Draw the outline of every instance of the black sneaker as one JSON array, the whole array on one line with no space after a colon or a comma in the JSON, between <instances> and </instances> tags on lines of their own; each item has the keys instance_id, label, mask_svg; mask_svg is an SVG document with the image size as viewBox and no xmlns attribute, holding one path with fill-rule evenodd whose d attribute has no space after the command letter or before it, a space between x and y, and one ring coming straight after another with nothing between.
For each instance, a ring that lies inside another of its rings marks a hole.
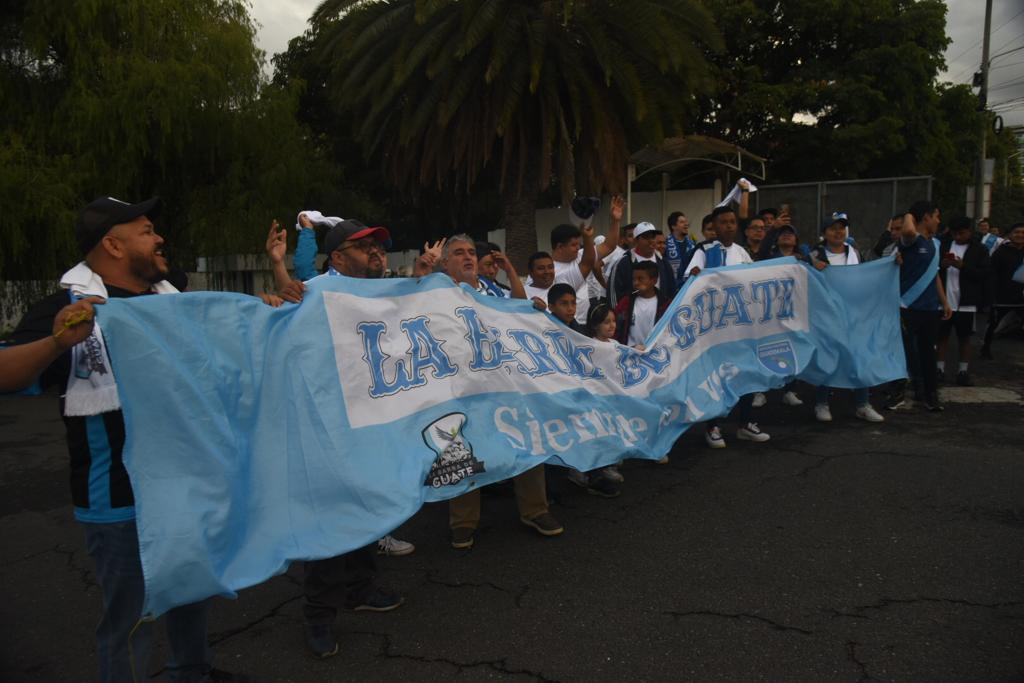
<instances>
[{"instance_id":1,"label":"black sneaker","mask_svg":"<svg viewBox=\"0 0 1024 683\"><path fill-rule=\"evenodd\" d=\"M613 498L619 496L621 492L619 486L608 478L603 476L591 476L586 490L590 494L607 498Z\"/></svg>"},{"instance_id":2,"label":"black sneaker","mask_svg":"<svg viewBox=\"0 0 1024 683\"><path fill-rule=\"evenodd\" d=\"M966 371L959 371L956 376L956 384L959 386L968 386L966 387L974 386L973 382Z\"/></svg>"},{"instance_id":3,"label":"black sneaker","mask_svg":"<svg viewBox=\"0 0 1024 683\"><path fill-rule=\"evenodd\" d=\"M556 536L561 534L565 531L563 525L556 520L548 511L532 518L520 517L522 523L533 528L540 534L544 536Z\"/></svg>"},{"instance_id":4,"label":"black sneaker","mask_svg":"<svg viewBox=\"0 0 1024 683\"><path fill-rule=\"evenodd\" d=\"M331 624L314 624L306 623L305 628L306 640L307 644L314 655L319 658L327 658L336 655L339 650L339 645ZM231 679L219 679L213 678L211 673L211 680L233 680Z\"/></svg>"},{"instance_id":5,"label":"black sneaker","mask_svg":"<svg viewBox=\"0 0 1024 683\"><path fill-rule=\"evenodd\" d=\"M937 398L932 398L925 401L925 405L926 409L930 412L941 412L944 410L943 406L939 403Z\"/></svg>"},{"instance_id":6,"label":"black sneaker","mask_svg":"<svg viewBox=\"0 0 1024 683\"><path fill-rule=\"evenodd\" d=\"M899 389L891 393L885 405L886 410L896 410L906 406L906 401L905 392L901 389Z\"/></svg>"},{"instance_id":7,"label":"black sneaker","mask_svg":"<svg viewBox=\"0 0 1024 683\"><path fill-rule=\"evenodd\" d=\"M364 611L385 612L393 610L400 606L405 601L402 597L383 588L375 586L359 599L353 600L349 600L346 604L346 609L353 611Z\"/></svg>"}]
</instances>

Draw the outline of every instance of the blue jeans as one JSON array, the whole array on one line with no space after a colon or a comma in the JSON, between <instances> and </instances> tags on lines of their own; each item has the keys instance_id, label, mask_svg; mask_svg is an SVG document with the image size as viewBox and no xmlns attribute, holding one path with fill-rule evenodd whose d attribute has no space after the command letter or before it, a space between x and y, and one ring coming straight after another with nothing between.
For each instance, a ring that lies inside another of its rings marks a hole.
<instances>
[{"instance_id":1,"label":"blue jeans","mask_svg":"<svg viewBox=\"0 0 1024 683\"><path fill-rule=\"evenodd\" d=\"M84 523L87 549L96 566L96 577L102 592L103 612L97 628L97 654L101 683L130 683L147 680L147 662L152 643L153 621L140 622L144 596L144 583L135 521L117 523ZM173 660L166 667L171 680L189 682L204 680L211 666L206 637L207 601L171 609L164 617Z\"/></svg>"},{"instance_id":2,"label":"blue jeans","mask_svg":"<svg viewBox=\"0 0 1024 683\"><path fill-rule=\"evenodd\" d=\"M869 405L869 388L859 388L853 390L854 398L856 407L860 408ZM830 387L820 386L816 389L815 405L828 406L829 400Z\"/></svg>"}]
</instances>

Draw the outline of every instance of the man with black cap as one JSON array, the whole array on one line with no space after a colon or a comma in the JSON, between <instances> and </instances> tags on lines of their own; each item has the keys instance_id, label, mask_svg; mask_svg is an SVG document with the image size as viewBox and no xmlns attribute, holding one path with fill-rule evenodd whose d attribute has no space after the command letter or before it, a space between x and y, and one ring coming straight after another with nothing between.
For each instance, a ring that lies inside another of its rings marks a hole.
<instances>
[{"instance_id":1,"label":"man with black cap","mask_svg":"<svg viewBox=\"0 0 1024 683\"><path fill-rule=\"evenodd\" d=\"M376 554L382 549L379 543L372 543L364 547L333 558L304 563L304 612L307 643L314 655L323 659L338 654L339 646L334 630L334 624L339 606L355 611L389 611L400 606L404 599L375 584L377 571ZM327 271L316 278L344 276L370 279L383 278L386 268L386 246L391 242L389 231L383 227L369 227L357 220L346 219L331 227L324 237L323 250L327 255ZM306 286L298 280L289 280L281 289L281 298L294 303L300 303ZM275 276L283 270L282 259L275 260ZM403 542L385 537L381 543Z\"/></svg>"},{"instance_id":2,"label":"man with black cap","mask_svg":"<svg viewBox=\"0 0 1024 683\"><path fill-rule=\"evenodd\" d=\"M74 232L84 260L61 277L61 291L32 306L11 336L15 346L0 351L0 391L11 391L31 384L38 376L44 385L58 385L61 391L60 409L65 424L71 464L70 482L76 517L85 529L87 550L95 562L95 573L102 592L103 612L97 631L97 653L101 681L136 681L147 675L146 664L152 638L152 622L141 621L144 592L132 489L123 461L125 428L116 385L99 325L94 320L93 305L105 300L177 292L166 280L168 265L163 253L163 239L156 233L152 221L160 213L161 203L155 198L135 205L105 196L92 202L80 213ZM211 668L206 636L206 601L172 609L164 616L173 659L166 669L173 679L182 681L247 680Z\"/></svg>"}]
</instances>

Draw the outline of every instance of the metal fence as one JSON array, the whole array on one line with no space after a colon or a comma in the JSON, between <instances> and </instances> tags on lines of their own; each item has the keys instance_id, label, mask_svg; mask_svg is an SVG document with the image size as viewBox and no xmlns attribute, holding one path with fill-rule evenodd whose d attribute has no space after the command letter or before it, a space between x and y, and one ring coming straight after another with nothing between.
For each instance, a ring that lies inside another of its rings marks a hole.
<instances>
[{"instance_id":1,"label":"metal fence","mask_svg":"<svg viewBox=\"0 0 1024 683\"><path fill-rule=\"evenodd\" d=\"M770 185L758 185L758 192L751 194L759 210L768 207L778 208L785 203L790 206L792 219L802 241L813 243L817 241L823 220L835 211L845 211L850 217L850 233L856 240L861 249L868 248L887 225L891 215L907 210L914 201L932 198L932 176L902 177Z\"/></svg>"}]
</instances>

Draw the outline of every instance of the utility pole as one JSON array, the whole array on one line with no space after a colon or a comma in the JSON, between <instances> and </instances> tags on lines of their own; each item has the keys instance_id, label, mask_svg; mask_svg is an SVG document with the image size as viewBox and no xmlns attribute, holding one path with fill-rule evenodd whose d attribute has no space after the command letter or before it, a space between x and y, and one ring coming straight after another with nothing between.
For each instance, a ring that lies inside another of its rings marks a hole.
<instances>
[{"instance_id":1,"label":"utility pole","mask_svg":"<svg viewBox=\"0 0 1024 683\"><path fill-rule=\"evenodd\" d=\"M985 216L984 211L984 203L986 144L986 140L989 123L987 113L987 97L989 70L990 36L992 8L992 0L986 0L986 5L983 40L983 48L980 77L979 110L981 115L979 153L975 178L974 211L975 223Z\"/></svg>"}]
</instances>

